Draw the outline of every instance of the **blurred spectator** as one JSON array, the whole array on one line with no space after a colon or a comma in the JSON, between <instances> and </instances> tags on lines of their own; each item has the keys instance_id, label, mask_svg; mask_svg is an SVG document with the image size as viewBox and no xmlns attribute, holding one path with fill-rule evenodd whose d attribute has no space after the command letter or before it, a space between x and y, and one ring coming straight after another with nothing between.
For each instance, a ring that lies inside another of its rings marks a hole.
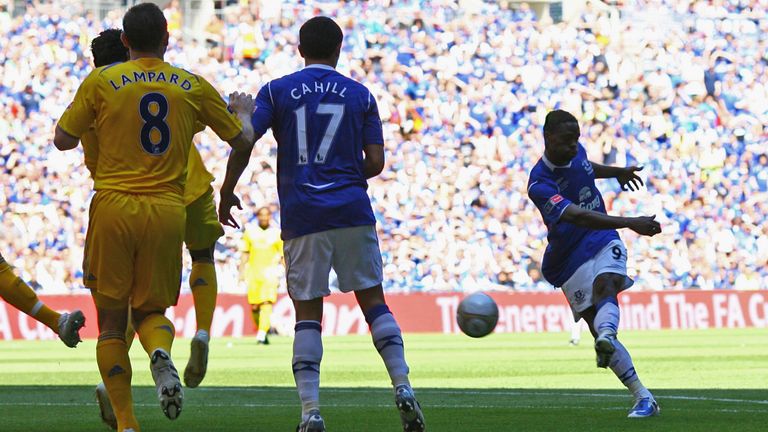
<instances>
[{"instance_id":1,"label":"blurred spectator","mask_svg":"<svg viewBox=\"0 0 768 432\"><path fill-rule=\"evenodd\" d=\"M629 268L638 289L768 288L768 155L768 3L759 0L703 1L624 0L620 15L590 8L570 23L538 22L529 6L495 2L473 2L477 14L458 9L452 0L316 2L315 6L282 2L220 2L230 5L207 25L201 41L183 41L177 3L166 11L173 24L167 61L196 69L227 93L235 90L255 93L265 82L303 66L295 47L299 24L318 12L335 17L346 31L339 70L365 83L376 96L384 123L388 164L383 174L369 183L385 262L386 289L438 291L493 289L522 290L549 289L538 271L546 231L524 191L528 172L542 152L541 124L548 109L563 108L578 114L590 159L607 164L643 164L647 190L625 195L611 182L600 183L610 211L623 214L658 214L665 232L650 239L622 232L630 252ZM80 265L92 183L77 153L55 153L50 144L54 123L89 70L88 43L103 28L120 26L120 11L109 12L101 21L73 1L59 2L29 2L24 15L13 18L0 7L0 22L4 30L0 50L0 252L32 283L50 292L66 292L81 287ZM249 210L239 216L244 219L264 203L276 202L274 140L266 136L259 143L240 193ZM230 232L220 245L221 289L236 290L239 233ZM194 139L219 187L225 169L227 148L206 131Z\"/></svg>"}]
</instances>

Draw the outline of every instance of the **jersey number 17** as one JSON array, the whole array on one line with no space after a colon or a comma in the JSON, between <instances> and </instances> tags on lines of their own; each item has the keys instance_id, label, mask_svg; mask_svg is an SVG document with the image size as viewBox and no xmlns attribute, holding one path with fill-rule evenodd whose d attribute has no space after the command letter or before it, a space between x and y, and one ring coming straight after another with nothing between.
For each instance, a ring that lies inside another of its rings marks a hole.
<instances>
[{"instance_id":1,"label":"jersey number 17","mask_svg":"<svg viewBox=\"0 0 768 432\"><path fill-rule=\"evenodd\" d=\"M323 135L320 145L313 160L316 163L321 164L325 163L327 156L343 118L345 105L341 104L322 103L317 106L316 114L327 115L331 116L330 120ZM298 149L298 165L306 165L309 163L307 138L307 105L302 105L294 111L296 118L296 125Z\"/></svg>"}]
</instances>

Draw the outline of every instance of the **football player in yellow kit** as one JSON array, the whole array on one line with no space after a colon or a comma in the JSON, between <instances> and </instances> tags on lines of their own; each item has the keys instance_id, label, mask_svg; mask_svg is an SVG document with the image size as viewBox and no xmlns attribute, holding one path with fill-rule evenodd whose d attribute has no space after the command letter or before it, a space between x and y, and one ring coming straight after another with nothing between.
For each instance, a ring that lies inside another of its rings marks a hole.
<instances>
[{"instance_id":1,"label":"football player in yellow kit","mask_svg":"<svg viewBox=\"0 0 768 432\"><path fill-rule=\"evenodd\" d=\"M184 373L184 384L193 389L198 386L204 377L207 369L208 345L212 320L216 303L217 285L213 255L216 241L224 232L218 219L213 198L213 190L210 185L213 177L206 169L198 150L192 144L187 169L187 181L184 194L187 217L185 233L185 243L192 259L192 269L189 280L192 291L196 316L197 331L192 341L190 358ZM109 29L101 32L91 43L91 50L95 67L100 67L128 60L128 50L120 40L121 31L117 29ZM84 149L86 167L95 176L98 160L98 142L93 127L80 138ZM95 391L102 419L105 423L115 429L117 424L104 384L100 383ZM134 331L129 321L126 337L126 342L129 348L134 337ZM205 126L198 122L198 128L202 130Z\"/></svg>"},{"instance_id":2,"label":"football player in yellow kit","mask_svg":"<svg viewBox=\"0 0 768 432\"><path fill-rule=\"evenodd\" d=\"M100 334L97 346L97 363L121 432L135 432L141 430L134 414L131 392L131 367L125 338L129 309L140 341L151 359L151 368L161 406L168 419L175 419L180 414L183 400L181 381L169 355L176 330L163 313L177 301L181 276L181 254L185 233L186 213L184 195L191 140L199 122L210 127L234 148L249 149L254 141L250 121L254 101L250 96L236 94L230 95L231 114L217 91L205 79L162 61L168 42L167 22L161 10L150 2L130 8L123 19L122 41L129 49L131 61L97 68L83 81L72 103L59 120L53 142L59 150L76 148L81 136L94 127L98 151L94 188L96 193L91 204L84 263L85 284L91 289L97 310Z\"/></svg>"},{"instance_id":3,"label":"football player in yellow kit","mask_svg":"<svg viewBox=\"0 0 768 432\"><path fill-rule=\"evenodd\" d=\"M244 275L248 289L247 294L248 302L251 306L253 319L257 330L257 344L268 344L267 334L270 328L272 308L276 301L279 282L279 266L282 262L283 250L283 245L278 228L270 226L271 215L268 207L262 207L256 211L258 226L246 229L244 235L241 249L245 263L245 270L240 273Z\"/></svg>"}]
</instances>

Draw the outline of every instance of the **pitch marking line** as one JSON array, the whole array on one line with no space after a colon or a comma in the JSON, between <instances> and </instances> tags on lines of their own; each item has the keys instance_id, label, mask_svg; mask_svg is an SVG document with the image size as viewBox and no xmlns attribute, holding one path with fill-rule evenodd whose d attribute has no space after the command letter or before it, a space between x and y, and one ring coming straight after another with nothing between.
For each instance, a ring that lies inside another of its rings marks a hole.
<instances>
[{"instance_id":1,"label":"pitch marking line","mask_svg":"<svg viewBox=\"0 0 768 432\"><path fill-rule=\"evenodd\" d=\"M497 390L485 391L461 390L443 390L427 389L423 390L415 389L420 394L466 395L516 396L553 396L576 397L587 397L592 398L597 397L619 399L629 399L630 395L622 395L606 393L581 393L559 392L526 392ZM663 395L658 398L662 400L667 399L678 400L751 404L768 405L768 400L737 399L733 398L720 398L700 396L668 395ZM271 389L244 387L205 387L194 390L197 391L215 391L226 390L250 392L273 392L282 391L295 393L296 389L284 388L275 388ZM332 393L352 394L372 391L369 389L332 389L324 392L334 394Z\"/></svg>"},{"instance_id":2,"label":"pitch marking line","mask_svg":"<svg viewBox=\"0 0 768 432\"><path fill-rule=\"evenodd\" d=\"M537 410L546 409L568 409L614 411L626 411L626 408L618 407L603 407L568 405L551 405L547 406L533 405L488 405L482 404L478 405L466 404L429 404L429 408L453 409L457 408L478 409L533 409ZM285 403L251 403L229 404L213 404L209 403L198 405L198 408L294 408L298 406L295 402ZM96 407L97 403L45 402L0 402L0 406L17 406L21 407L34 406L61 407L74 407L91 406ZM323 404L323 407L334 408L391 408L393 404L367 404L345 403ZM764 414L768 412L763 410L737 409L710 409L709 411L728 413L760 413ZM135 403L134 406L143 407L158 407L157 403ZM690 409L678 408L664 408L664 411L690 411Z\"/></svg>"}]
</instances>

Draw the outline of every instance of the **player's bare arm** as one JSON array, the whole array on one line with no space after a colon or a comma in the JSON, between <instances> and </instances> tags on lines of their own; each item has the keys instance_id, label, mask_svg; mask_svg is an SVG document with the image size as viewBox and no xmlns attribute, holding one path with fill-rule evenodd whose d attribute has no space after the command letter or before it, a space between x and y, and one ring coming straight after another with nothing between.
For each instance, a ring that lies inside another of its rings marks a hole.
<instances>
[{"instance_id":1,"label":"player's bare arm","mask_svg":"<svg viewBox=\"0 0 768 432\"><path fill-rule=\"evenodd\" d=\"M233 110L243 125L243 132L228 143L233 147L228 160L225 179L220 192L219 219L222 224L237 228L241 228L230 212L233 206L242 209L239 198L234 193L234 189L241 176L248 164L255 141L255 135L251 121L251 116L254 109L254 100L252 96L244 93L235 92L230 95L229 108Z\"/></svg>"},{"instance_id":2,"label":"player's bare arm","mask_svg":"<svg viewBox=\"0 0 768 432\"><path fill-rule=\"evenodd\" d=\"M54 139L54 145L58 150L63 151L70 150L75 148L79 145L80 138L71 135L65 131L59 126L57 125L55 130Z\"/></svg>"},{"instance_id":3,"label":"player's bare arm","mask_svg":"<svg viewBox=\"0 0 768 432\"><path fill-rule=\"evenodd\" d=\"M644 184L643 180L635 173L640 171L644 168L641 166L617 167L598 164L590 161L593 168L596 178L616 178L619 182L623 190L636 191Z\"/></svg>"},{"instance_id":4,"label":"player's bare arm","mask_svg":"<svg viewBox=\"0 0 768 432\"><path fill-rule=\"evenodd\" d=\"M385 161L384 147L379 144L368 144L363 146L363 150L365 157L363 162L364 166L363 168L364 176L368 179L374 177L381 173L384 167Z\"/></svg>"},{"instance_id":5,"label":"player's bare arm","mask_svg":"<svg viewBox=\"0 0 768 432\"><path fill-rule=\"evenodd\" d=\"M581 208L577 205L572 204L566 207L559 221L570 223L582 227L596 230L629 228L641 235L647 236L651 236L661 233L661 228L660 223L655 220L655 216L625 217L613 216L598 212Z\"/></svg>"}]
</instances>

